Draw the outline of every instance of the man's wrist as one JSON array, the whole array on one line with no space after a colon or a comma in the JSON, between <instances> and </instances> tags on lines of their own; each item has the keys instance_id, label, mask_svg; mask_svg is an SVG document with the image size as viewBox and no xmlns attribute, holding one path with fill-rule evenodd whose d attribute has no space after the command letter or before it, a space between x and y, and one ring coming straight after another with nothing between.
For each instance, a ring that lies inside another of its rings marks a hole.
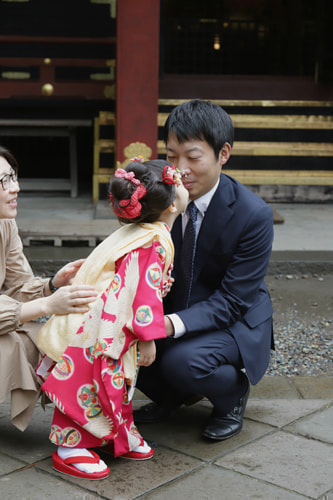
<instances>
[{"instance_id":1,"label":"man's wrist","mask_svg":"<svg viewBox=\"0 0 333 500\"><path fill-rule=\"evenodd\" d=\"M173 324L171 320L168 316L165 316L164 318L165 322L165 326L166 332L167 337L173 337L174 335L174 328Z\"/></svg>"},{"instance_id":2,"label":"man's wrist","mask_svg":"<svg viewBox=\"0 0 333 500\"><path fill-rule=\"evenodd\" d=\"M182 336L186 333L186 328L183 322L177 314L173 313L165 317L167 317L168 318L172 325L173 334L171 335L175 338L178 338Z\"/></svg>"}]
</instances>

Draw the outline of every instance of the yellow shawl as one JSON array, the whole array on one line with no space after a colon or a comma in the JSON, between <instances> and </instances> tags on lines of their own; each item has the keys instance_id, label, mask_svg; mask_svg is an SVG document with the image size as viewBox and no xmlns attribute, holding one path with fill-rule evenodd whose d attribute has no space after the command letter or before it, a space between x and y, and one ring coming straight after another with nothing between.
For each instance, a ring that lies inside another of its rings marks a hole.
<instances>
[{"instance_id":1,"label":"yellow shawl","mask_svg":"<svg viewBox=\"0 0 333 500\"><path fill-rule=\"evenodd\" d=\"M99 293L96 301L109 285L115 274L115 264L119 258L140 247L150 245L154 241L158 241L166 252L166 259L163 278L164 283L168 278L167 273L174 256L174 248L169 231L161 221L153 223L131 224L123 226L113 233L94 249L79 270L73 282L93 285ZM37 339L38 347L54 360L58 361L70 343L70 340L88 316L89 312L83 314L53 315L40 330ZM88 305L90 309L94 306L95 302Z\"/></svg>"}]
</instances>

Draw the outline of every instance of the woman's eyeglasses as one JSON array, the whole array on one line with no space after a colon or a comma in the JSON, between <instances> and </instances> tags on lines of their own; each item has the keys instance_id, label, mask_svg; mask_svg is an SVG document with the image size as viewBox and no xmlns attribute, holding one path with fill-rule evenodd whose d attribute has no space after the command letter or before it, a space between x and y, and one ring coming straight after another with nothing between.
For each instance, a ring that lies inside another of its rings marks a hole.
<instances>
[{"instance_id":1,"label":"woman's eyeglasses","mask_svg":"<svg viewBox=\"0 0 333 500\"><path fill-rule=\"evenodd\" d=\"M18 180L17 175L15 171L13 171L9 174L7 174L3 176L0 180L0 182L4 191L9 189L11 183L15 183L19 181Z\"/></svg>"}]
</instances>

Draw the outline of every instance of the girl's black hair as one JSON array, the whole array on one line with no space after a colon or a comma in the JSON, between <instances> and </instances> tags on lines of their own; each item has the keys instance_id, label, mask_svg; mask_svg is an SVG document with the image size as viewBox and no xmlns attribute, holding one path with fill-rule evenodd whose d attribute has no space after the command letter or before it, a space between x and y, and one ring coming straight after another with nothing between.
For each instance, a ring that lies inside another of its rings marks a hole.
<instances>
[{"instance_id":1,"label":"girl's black hair","mask_svg":"<svg viewBox=\"0 0 333 500\"><path fill-rule=\"evenodd\" d=\"M133 172L135 176L146 189L146 193L139 201L142 206L140 215L134 218L129 218L118 216L119 221L126 224L136 222L154 222L158 220L161 214L175 199L175 188L173 184L168 184L162 181L162 177L163 171L166 166L172 167L172 164L164 160L157 159L143 162L134 161L126 165L124 169L128 172ZM120 213L124 207L120 207L120 201L129 200L138 186L129 179L115 177L110 180L109 192L111 196L114 209Z\"/></svg>"},{"instance_id":2,"label":"girl's black hair","mask_svg":"<svg viewBox=\"0 0 333 500\"><path fill-rule=\"evenodd\" d=\"M9 164L13 170L17 171L18 167L18 165L17 161L14 156L9 150L4 147L0 145L0 156L4 158Z\"/></svg>"}]
</instances>

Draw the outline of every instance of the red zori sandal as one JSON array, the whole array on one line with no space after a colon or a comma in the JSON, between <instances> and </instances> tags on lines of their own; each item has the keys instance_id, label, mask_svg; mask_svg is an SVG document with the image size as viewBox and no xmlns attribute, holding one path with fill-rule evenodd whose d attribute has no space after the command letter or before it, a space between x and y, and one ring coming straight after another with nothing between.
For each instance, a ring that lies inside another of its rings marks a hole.
<instances>
[{"instance_id":1,"label":"red zori sandal","mask_svg":"<svg viewBox=\"0 0 333 500\"><path fill-rule=\"evenodd\" d=\"M145 443L148 449L149 448L147 452L145 452L131 451L125 454L119 456L118 458L124 458L124 459L140 461L147 460L152 458L154 454L154 450L151 448ZM114 449L113 444L112 442L108 444L99 448L99 450L103 453L114 455Z\"/></svg>"},{"instance_id":2,"label":"red zori sandal","mask_svg":"<svg viewBox=\"0 0 333 500\"><path fill-rule=\"evenodd\" d=\"M76 456L65 459L60 458L56 451L52 455L52 459L53 467L56 471L72 476L88 479L95 480L99 480L104 479L109 476L110 470L108 467L104 470L99 472L91 472L93 473L83 472L71 464L78 463L100 463L100 457L94 451L90 450L90 452L94 457L84 456Z\"/></svg>"},{"instance_id":3,"label":"red zori sandal","mask_svg":"<svg viewBox=\"0 0 333 500\"><path fill-rule=\"evenodd\" d=\"M154 451L151 447L150 451L143 453L132 451L120 456L119 458L123 458L124 459L141 461L143 460L147 460L153 457Z\"/></svg>"}]
</instances>

